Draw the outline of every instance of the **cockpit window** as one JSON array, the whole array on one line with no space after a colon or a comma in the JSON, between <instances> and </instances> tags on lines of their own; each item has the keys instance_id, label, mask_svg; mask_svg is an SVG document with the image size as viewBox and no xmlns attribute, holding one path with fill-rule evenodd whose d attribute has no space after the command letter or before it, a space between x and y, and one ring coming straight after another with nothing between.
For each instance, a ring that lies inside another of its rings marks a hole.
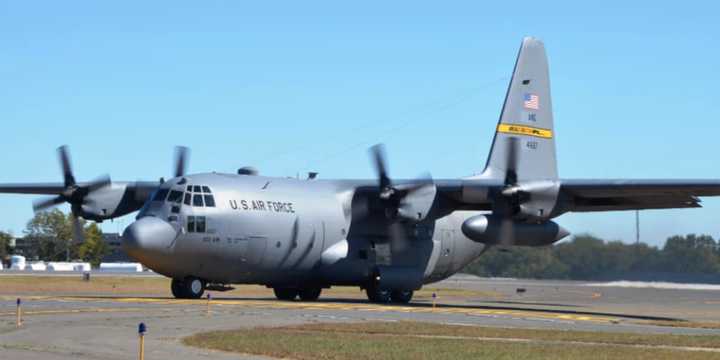
<instances>
[{"instance_id":1,"label":"cockpit window","mask_svg":"<svg viewBox=\"0 0 720 360\"><path fill-rule=\"evenodd\" d=\"M153 201L164 201L168 194L169 190L170 189L159 189L156 193L153 198Z\"/></svg>"},{"instance_id":2,"label":"cockpit window","mask_svg":"<svg viewBox=\"0 0 720 360\"><path fill-rule=\"evenodd\" d=\"M205 206L210 207L215 207L215 202L213 196L208 194L207 194L204 195Z\"/></svg>"},{"instance_id":3,"label":"cockpit window","mask_svg":"<svg viewBox=\"0 0 720 360\"><path fill-rule=\"evenodd\" d=\"M187 232L195 232L195 217L193 216L188 216L187 219Z\"/></svg>"},{"instance_id":4,"label":"cockpit window","mask_svg":"<svg viewBox=\"0 0 720 360\"><path fill-rule=\"evenodd\" d=\"M201 185L189 185L185 188L187 192L184 195L183 203L187 205L191 205L195 207L215 207L216 205L211 189L207 186Z\"/></svg>"},{"instance_id":5,"label":"cockpit window","mask_svg":"<svg viewBox=\"0 0 720 360\"><path fill-rule=\"evenodd\" d=\"M206 218L203 216L198 216L200 217L196 217L196 232L200 233L204 233L206 230Z\"/></svg>"},{"instance_id":6,"label":"cockpit window","mask_svg":"<svg viewBox=\"0 0 720 360\"><path fill-rule=\"evenodd\" d=\"M182 201L183 193L183 192L175 190L171 190L173 191L170 191L167 201L173 203L179 203Z\"/></svg>"}]
</instances>

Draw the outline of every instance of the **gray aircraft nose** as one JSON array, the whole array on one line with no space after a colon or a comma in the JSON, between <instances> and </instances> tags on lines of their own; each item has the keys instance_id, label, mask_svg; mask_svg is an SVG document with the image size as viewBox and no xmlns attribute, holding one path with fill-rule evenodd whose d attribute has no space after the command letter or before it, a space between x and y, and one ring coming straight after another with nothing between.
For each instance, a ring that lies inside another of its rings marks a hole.
<instances>
[{"instance_id":1,"label":"gray aircraft nose","mask_svg":"<svg viewBox=\"0 0 720 360\"><path fill-rule=\"evenodd\" d=\"M177 234L174 228L167 222L155 217L144 217L136 221L126 228L122 236L123 247L128 254L138 259L146 258L149 255L166 254L170 252L170 248Z\"/></svg>"}]
</instances>

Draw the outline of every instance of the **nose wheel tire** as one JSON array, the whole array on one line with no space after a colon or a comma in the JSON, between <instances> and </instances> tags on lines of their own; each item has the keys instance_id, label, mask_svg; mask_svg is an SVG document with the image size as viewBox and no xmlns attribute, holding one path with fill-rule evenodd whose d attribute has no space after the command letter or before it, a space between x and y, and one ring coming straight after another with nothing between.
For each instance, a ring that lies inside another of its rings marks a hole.
<instances>
[{"instance_id":1,"label":"nose wheel tire","mask_svg":"<svg viewBox=\"0 0 720 360\"><path fill-rule=\"evenodd\" d=\"M274 293L276 297L278 300L291 301L295 300L295 298L299 295L299 291L297 289L289 288L273 288Z\"/></svg>"},{"instance_id":2,"label":"nose wheel tire","mask_svg":"<svg viewBox=\"0 0 720 360\"><path fill-rule=\"evenodd\" d=\"M320 288L304 288L306 289L301 289L299 292L299 296L302 301L317 301L320 296L322 289Z\"/></svg>"},{"instance_id":3,"label":"nose wheel tire","mask_svg":"<svg viewBox=\"0 0 720 360\"><path fill-rule=\"evenodd\" d=\"M193 277L189 277L182 280L173 279L171 283L171 290L174 297L182 299L197 299L201 298L204 293L206 284L203 280Z\"/></svg>"}]
</instances>

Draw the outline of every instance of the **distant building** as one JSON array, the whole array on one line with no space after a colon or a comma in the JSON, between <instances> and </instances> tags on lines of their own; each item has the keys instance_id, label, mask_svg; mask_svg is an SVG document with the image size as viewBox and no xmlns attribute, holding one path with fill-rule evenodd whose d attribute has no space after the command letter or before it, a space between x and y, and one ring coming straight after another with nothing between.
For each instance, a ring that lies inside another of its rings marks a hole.
<instances>
[{"instance_id":1,"label":"distant building","mask_svg":"<svg viewBox=\"0 0 720 360\"><path fill-rule=\"evenodd\" d=\"M15 238L11 241L11 245L12 253L16 255L21 255L28 259L37 259L37 250L39 246L39 238L27 237L21 238Z\"/></svg>"},{"instance_id":2,"label":"distant building","mask_svg":"<svg viewBox=\"0 0 720 360\"><path fill-rule=\"evenodd\" d=\"M134 261L125 252L122 248L122 241L120 235L117 233L103 233L103 240L108 246L108 254L101 260L104 262L129 262ZM15 255L21 255L25 257L29 260L38 260L37 250L39 246L40 239L31 237L23 237L21 238L14 238L10 243L11 253Z\"/></svg>"}]
</instances>

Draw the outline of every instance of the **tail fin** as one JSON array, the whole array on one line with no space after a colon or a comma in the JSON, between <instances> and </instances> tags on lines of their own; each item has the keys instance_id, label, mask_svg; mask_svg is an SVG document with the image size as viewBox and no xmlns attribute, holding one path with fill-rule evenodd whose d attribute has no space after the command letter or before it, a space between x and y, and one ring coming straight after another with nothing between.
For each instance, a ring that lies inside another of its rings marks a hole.
<instances>
[{"instance_id":1,"label":"tail fin","mask_svg":"<svg viewBox=\"0 0 720 360\"><path fill-rule=\"evenodd\" d=\"M539 40L531 37L525 37L522 42L496 131L489 158L482 176L492 178L506 178L512 176L514 181L535 180L549 180L558 178L554 134L553 118L547 60L543 43Z\"/></svg>"}]
</instances>

